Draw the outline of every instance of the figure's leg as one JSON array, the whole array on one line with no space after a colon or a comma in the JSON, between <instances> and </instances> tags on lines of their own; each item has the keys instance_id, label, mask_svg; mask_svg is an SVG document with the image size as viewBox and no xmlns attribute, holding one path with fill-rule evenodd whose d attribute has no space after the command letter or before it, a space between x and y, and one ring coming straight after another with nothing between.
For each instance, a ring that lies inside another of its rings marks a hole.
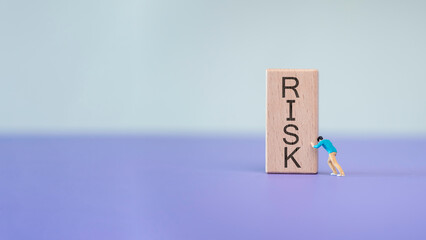
<instances>
[{"instance_id":1,"label":"figure's leg","mask_svg":"<svg viewBox=\"0 0 426 240\"><path fill-rule=\"evenodd\" d=\"M332 171L331 175L337 175L337 173L336 169L332 163L332 161L330 157L329 156L328 163L329 167L331 168L333 172Z\"/></svg>"},{"instance_id":2,"label":"figure's leg","mask_svg":"<svg viewBox=\"0 0 426 240\"><path fill-rule=\"evenodd\" d=\"M339 164L338 163L336 159L336 153L332 153L328 156L330 156L332 163L338 170L340 174L337 176L345 176L345 174L343 170Z\"/></svg>"}]
</instances>

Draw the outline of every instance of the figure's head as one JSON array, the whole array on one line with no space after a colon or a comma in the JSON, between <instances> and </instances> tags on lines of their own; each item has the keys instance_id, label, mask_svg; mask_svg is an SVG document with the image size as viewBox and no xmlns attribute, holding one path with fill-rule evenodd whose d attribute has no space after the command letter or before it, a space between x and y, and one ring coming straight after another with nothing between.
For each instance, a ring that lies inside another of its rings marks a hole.
<instances>
[{"instance_id":1,"label":"figure's head","mask_svg":"<svg viewBox=\"0 0 426 240\"><path fill-rule=\"evenodd\" d=\"M320 135L317 139L318 142L324 139L323 138L322 136L321 136Z\"/></svg>"}]
</instances>

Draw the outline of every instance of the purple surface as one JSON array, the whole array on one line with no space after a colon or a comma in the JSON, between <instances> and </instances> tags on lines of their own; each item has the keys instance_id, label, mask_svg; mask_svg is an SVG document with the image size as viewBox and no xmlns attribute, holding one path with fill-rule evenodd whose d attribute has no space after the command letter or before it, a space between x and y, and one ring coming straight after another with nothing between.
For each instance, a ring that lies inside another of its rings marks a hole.
<instances>
[{"instance_id":1,"label":"purple surface","mask_svg":"<svg viewBox=\"0 0 426 240\"><path fill-rule=\"evenodd\" d=\"M0 137L0 239L155 239L424 239L426 235L425 221L426 211L426 160L425 155L426 139L348 140L334 140L338 153L338 160L347 174L344 178L329 176L326 151L320 149L319 175L288 175L264 173L264 138L123 137L21 137Z\"/></svg>"}]
</instances>

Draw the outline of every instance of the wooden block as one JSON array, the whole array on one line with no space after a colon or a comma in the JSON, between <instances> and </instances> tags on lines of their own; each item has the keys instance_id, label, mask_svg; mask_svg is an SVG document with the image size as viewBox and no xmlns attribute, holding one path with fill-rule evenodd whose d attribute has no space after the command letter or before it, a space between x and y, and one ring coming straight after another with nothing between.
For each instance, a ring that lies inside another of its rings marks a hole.
<instances>
[{"instance_id":1,"label":"wooden block","mask_svg":"<svg viewBox=\"0 0 426 240\"><path fill-rule=\"evenodd\" d=\"M316 143L318 135L318 71L309 69L268 69L266 73L267 77L267 102L266 125L266 173L318 173L318 151L311 147L310 142Z\"/></svg>"}]
</instances>

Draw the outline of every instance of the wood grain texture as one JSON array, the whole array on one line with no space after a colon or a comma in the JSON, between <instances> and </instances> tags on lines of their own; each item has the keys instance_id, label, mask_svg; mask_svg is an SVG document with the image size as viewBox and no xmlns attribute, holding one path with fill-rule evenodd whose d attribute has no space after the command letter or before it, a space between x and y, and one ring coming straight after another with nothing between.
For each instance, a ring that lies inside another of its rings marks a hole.
<instances>
[{"instance_id":1,"label":"wood grain texture","mask_svg":"<svg viewBox=\"0 0 426 240\"><path fill-rule=\"evenodd\" d=\"M310 142L316 143L318 135L318 71L311 69L268 69L266 72L267 77L266 138L266 173L318 173L318 151L311 147Z\"/></svg>"}]
</instances>

